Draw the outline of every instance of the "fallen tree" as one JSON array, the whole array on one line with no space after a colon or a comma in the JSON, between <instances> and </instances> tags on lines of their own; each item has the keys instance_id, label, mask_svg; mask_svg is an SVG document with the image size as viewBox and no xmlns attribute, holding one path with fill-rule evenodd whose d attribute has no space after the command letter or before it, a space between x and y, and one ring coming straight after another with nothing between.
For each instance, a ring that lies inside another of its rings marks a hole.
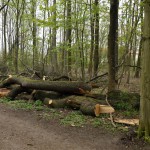
<instances>
[{"instance_id":1,"label":"fallen tree","mask_svg":"<svg viewBox=\"0 0 150 150\"><path fill-rule=\"evenodd\" d=\"M29 94L31 94L33 90L27 89L29 88L24 88L21 86L17 86L15 87L11 90L10 91L6 96L7 97L13 100L14 98L15 100L15 97L19 94L23 92L25 92Z\"/></svg>"},{"instance_id":2,"label":"fallen tree","mask_svg":"<svg viewBox=\"0 0 150 150\"><path fill-rule=\"evenodd\" d=\"M13 84L18 84L23 89L30 89L37 90L54 91L59 93L68 94L79 94L84 95L82 94L89 93L91 90L91 85L83 82L73 81L50 81L36 80L32 80L27 78L19 77L11 77L5 80L5 81L1 83L0 88L2 88L7 87ZM19 87L18 89L20 90Z\"/></svg>"},{"instance_id":3,"label":"fallen tree","mask_svg":"<svg viewBox=\"0 0 150 150\"><path fill-rule=\"evenodd\" d=\"M49 107L58 108L63 108L67 107L73 109L80 110L83 114L95 116L99 116L102 113L110 113L114 112L113 106L116 109L137 109L139 108L139 94L122 92L118 90L107 93L107 96L106 95L98 94L94 93L96 94L90 92L92 88L91 85L83 82L73 81L51 81L35 80L23 77L18 77L14 76L16 77L10 77L2 82L0 85L0 95L8 97L12 99L16 99L18 95L18 97L22 95L27 93L29 99L27 100L40 100ZM105 101L106 97L107 97L108 101L109 101L110 105ZM9 90L6 89L9 88Z\"/></svg>"},{"instance_id":4,"label":"fallen tree","mask_svg":"<svg viewBox=\"0 0 150 150\"><path fill-rule=\"evenodd\" d=\"M0 97L4 97L7 96L10 91L9 89L5 88L1 88L0 91Z\"/></svg>"},{"instance_id":5,"label":"fallen tree","mask_svg":"<svg viewBox=\"0 0 150 150\"><path fill-rule=\"evenodd\" d=\"M50 107L55 108L61 108L68 107L76 110L80 110L83 114L88 115L94 116L98 116L102 113L112 113L114 112L114 108L110 106L106 105L102 105L102 104L106 104L106 102L83 96L79 96L73 95L75 96L69 96L69 97L57 100L55 100L47 98L44 99L43 103Z\"/></svg>"}]
</instances>

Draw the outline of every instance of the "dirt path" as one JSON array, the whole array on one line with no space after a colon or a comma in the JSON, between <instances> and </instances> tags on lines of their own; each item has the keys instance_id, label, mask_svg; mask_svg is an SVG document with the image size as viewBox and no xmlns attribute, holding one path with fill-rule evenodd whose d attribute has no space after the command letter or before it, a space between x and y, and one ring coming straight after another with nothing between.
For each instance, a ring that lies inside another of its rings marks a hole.
<instances>
[{"instance_id":1,"label":"dirt path","mask_svg":"<svg viewBox=\"0 0 150 150\"><path fill-rule=\"evenodd\" d=\"M120 135L114 135L107 132L98 128L87 127L85 128L69 127L65 127L60 125L55 121L47 121L42 119L38 116L38 112L27 111L19 110L14 110L2 104L0 104L0 150L112 150L137 149L137 146L126 147L126 146L120 143Z\"/></svg>"}]
</instances>

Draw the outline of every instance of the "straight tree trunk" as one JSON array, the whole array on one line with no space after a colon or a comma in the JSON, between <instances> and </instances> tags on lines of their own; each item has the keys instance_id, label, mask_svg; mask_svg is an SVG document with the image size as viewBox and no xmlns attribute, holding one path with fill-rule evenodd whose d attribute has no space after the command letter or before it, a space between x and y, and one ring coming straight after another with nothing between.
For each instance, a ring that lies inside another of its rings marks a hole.
<instances>
[{"instance_id":1,"label":"straight tree trunk","mask_svg":"<svg viewBox=\"0 0 150 150\"><path fill-rule=\"evenodd\" d=\"M132 14L132 17L130 23L131 21L131 34L129 38L128 44L128 48L129 54L127 60L127 73L128 71L127 78L127 82L129 85L131 73L130 67L132 60L131 62L132 57L132 53L131 55L133 48L133 41L135 33L135 26L136 22L138 22L138 20L135 21L135 17L134 13L135 15L135 4L134 2L132 12L130 9L129 14ZM132 5L132 0L130 0L130 5ZM135 22L135 24L133 23Z\"/></svg>"},{"instance_id":2,"label":"straight tree trunk","mask_svg":"<svg viewBox=\"0 0 150 150\"><path fill-rule=\"evenodd\" d=\"M17 2L16 6L17 4L16 13L17 11L16 16L16 27L15 31L16 29L15 40L14 55L14 62L15 72L17 75L18 71L18 60L19 46L19 18L20 14L19 5L19 0L17 0Z\"/></svg>"},{"instance_id":3,"label":"straight tree trunk","mask_svg":"<svg viewBox=\"0 0 150 150\"><path fill-rule=\"evenodd\" d=\"M87 8L87 4L85 10L84 8L83 19L83 24L82 22L83 26L82 24L81 37L81 49L80 53L81 65L82 81L85 81L85 56L84 43L84 37L85 23L85 18L84 20ZM78 41L79 43L79 40Z\"/></svg>"},{"instance_id":4,"label":"straight tree trunk","mask_svg":"<svg viewBox=\"0 0 150 150\"><path fill-rule=\"evenodd\" d=\"M150 71L149 67L150 63L150 16L150 0L145 0L144 3L144 24L143 29L144 27L143 36L143 51L142 68L141 85L141 93L140 110L140 118L139 133L139 137L144 136L146 140L150 141L150 119L149 115L150 107L150 91L149 93L150 87Z\"/></svg>"},{"instance_id":5,"label":"straight tree trunk","mask_svg":"<svg viewBox=\"0 0 150 150\"><path fill-rule=\"evenodd\" d=\"M140 15L142 24L141 25L141 37L139 46L139 50L137 64L138 68L137 66L135 73L135 78L139 78L140 76L141 69L140 71L139 67L141 66L141 61L142 49L143 45L142 47L143 43L143 6L141 6L140 11ZM140 1L142 2L143 0Z\"/></svg>"},{"instance_id":6,"label":"straight tree trunk","mask_svg":"<svg viewBox=\"0 0 150 150\"><path fill-rule=\"evenodd\" d=\"M56 22L56 0L53 0L54 11L53 12L53 21L54 25L52 31L52 35L51 50L52 50L51 55L51 59L52 71L54 71L54 72L58 71L58 64L57 59L56 44L56 36L57 32L56 25L57 27Z\"/></svg>"},{"instance_id":7,"label":"straight tree trunk","mask_svg":"<svg viewBox=\"0 0 150 150\"><path fill-rule=\"evenodd\" d=\"M32 59L33 65L32 63L33 69L35 69L35 66L37 59L38 61L37 56L37 44L36 33L37 35L36 23L34 19L35 19L36 15L36 1L34 0L32 0L32 13L31 11L33 21L32 24L32 36L33 40L32 38L33 48L33 61Z\"/></svg>"},{"instance_id":8,"label":"straight tree trunk","mask_svg":"<svg viewBox=\"0 0 150 150\"><path fill-rule=\"evenodd\" d=\"M88 70L89 74L89 78L91 79L93 74L93 59L94 45L94 25L95 21L94 23L94 18L92 10L92 0L90 0L90 26L91 38L90 45L91 43L90 51L90 55L89 66Z\"/></svg>"},{"instance_id":9,"label":"straight tree trunk","mask_svg":"<svg viewBox=\"0 0 150 150\"><path fill-rule=\"evenodd\" d=\"M2 13L3 14L2 18L3 26L2 25L3 33L2 31L3 35L2 35L4 39L3 40L2 42L4 42L4 47L2 47L3 49L3 60L4 64L5 64L7 60L6 61L7 55L7 42L6 33L6 29L7 25L6 27L7 23L7 18L8 6L6 6L6 9L5 7Z\"/></svg>"},{"instance_id":10,"label":"straight tree trunk","mask_svg":"<svg viewBox=\"0 0 150 150\"><path fill-rule=\"evenodd\" d=\"M141 60L142 46L142 36L141 38L139 48L138 58L137 63L137 67L135 71L135 78L139 78L140 76L141 69L139 68L141 65Z\"/></svg>"},{"instance_id":11,"label":"straight tree trunk","mask_svg":"<svg viewBox=\"0 0 150 150\"><path fill-rule=\"evenodd\" d=\"M71 56L72 58L71 47L71 40L72 42L71 37L71 32L72 28L71 21L71 0L67 0L67 22L66 29L67 27L66 32L66 40L68 52L68 73L71 74L71 70L72 60Z\"/></svg>"},{"instance_id":12,"label":"straight tree trunk","mask_svg":"<svg viewBox=\"0 0 150 150\"><path fill-rule=\"evenodd\" d=\"M63 32L62 30L63 34L63 39L62 54L62 70L63 74L67 74L67 69L68 71L67 66L67 52L65 48L66 43L65 45L66 39L66 25L67 27L66 23L65 19L66 21L66 16L65 15L67 6L66 5L66 0L64 2L63 16L64 16L63 20L64 18L63 28Z\"/></svg>"},{"instance_id":13,"label":"straight tree trunk","mask_svg":"<svg viewBox=\"0 0 150 150\"><path fill-rule=\"evenodd\" d=\"M97 76L99 63L99 0L95 0L96 13L95 14L95 38L94 53L94 76Z\"/></svg>"},{"instance_id":14,"label":"straight tree trunk","mask_svg":"<svg viewBox=\"0 0 150 150\"><path fill-rule=\"evenodd\" d=\"M118 62L118 11L119 1L117 0L110 0L110 24L109 28L108 43L108 74L109 72L108 79L108 90L109 92L116 89L117 81L116 75L117 71L116 67Z\"/></svg>"}]
</instances>

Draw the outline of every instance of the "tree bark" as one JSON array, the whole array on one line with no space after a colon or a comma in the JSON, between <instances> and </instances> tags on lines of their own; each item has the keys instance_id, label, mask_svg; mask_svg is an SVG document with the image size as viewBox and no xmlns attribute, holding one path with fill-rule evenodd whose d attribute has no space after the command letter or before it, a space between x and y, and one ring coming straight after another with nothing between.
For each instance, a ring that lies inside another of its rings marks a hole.
<instances>
[{"instance_id":1,"label":"tree bark","mask_svg":"<svg viewBox=\"0 0 150 150\"><path fill-rule=\"evenodd\" d=\"M30 2L32 3L32 7L31 11L32 19L33 20L32 23L32 30L31 28L32 32L32 37L33 51L33 61L32 59L33 63L32 61L33 70L34 70L36 65L35 65L38 59L37 44L37 32L36 21L34 20L36 17L36 2L37 1L33 0Z\"/></svg>"},{"instance_id":2,"label":"tree bark","mask_svg":"<svg viewBox=\"0 0 150 150\"><path fill-rule=\"evenodd\" d=\"M144 24L143 29L144 27L143 36L143 51L142 68L141 85L141 93L140 110L140 118L139 133L139 137L144 136L146 140L150 141L150 118L148 114L149 114L150 108L150 91L149 93L150 85L150 71L149 67L150 63L150 16L150 0L145 0L144 3Z\"/></svg>"},{"instance_id":3,"label":"tree bark","mask_svg":"<svg viewBox=\"0 0 150 150\"><path fill-rule=\"evenodd\" d=\"M56 10L57 12L56 5L56 0L53 0L53 5L54 9L52 13L54 13L52 15L53 19L54 27L53 25L52 32L51 47L51 59L52 71L54 72L58 72L58 61L56 47L56 42L57 36L56 38L57 32L57 22L56 21L57 15Z\"/></svg>"},{"instance_id":4,"label":"tree bark","mask_svg":"<svg viewBox=\"0 0 150 150\"><path fill-rule=\"evenodd\" d=\"M30 94L32 93L32 90L26 88L20 87L22 86L18 86L14 88L6 95L6 97L11 99L12 100L19 94L23 92L26 92Z\"/></svg>"},{"instance_id":5,"label":"tree bark","mask_svg":"<svg viewBox=\"0 0 150 150\"><path fill-rule=\"evenodd\" d=\"M69 96L69 97L59 100L54 100L46 98L44 100L44 104L48 105L49 107L58 108L62 108L66 107L78 110L80 110L83 114L88 115L94 116L98 116L102 113L110 113L114 112L114 110L111 106L105 105L100 105L100 101L98 100L92 99L94 98L89 98L81 96Z\"/></svg>"},{"instance_id":6,"label":"tree bark","mask_svg":"<svg viewBox=\"0 0 150 150\"><path fill-rule=\"evenodd\" d=\"M89 79L91 79L93 74L93 59L94 45L94 25L95 21L94 23L94 18L92 10L92 0L90 0L90 28L91 36L90 34L91 39L90 40L90 46L91 44L90 49L90 57L88 70L89 74Z\"/></svg>"},{"instance_id":7,"label":"tree bark","mask_svg":"<svg viewBox=\"0 0 150 150\"><path fill-rule=\"evenodd\" d=\"M135 78L139 78L140 77L140 73L141 71L138 67L142 66L141 65L141 58L142 52L143 38L143 7L142 5L140 9L140 12L141 24L142 22L141 27L141 35L140 39L141 37L139 47L139 52L138 57L137 64L138 68L137 66L135 73ZM143 0L140 1L143 2Z\"/></svg>"},{"instance_id":8,"label":"tree bark","mask_svg":"<svg viewBox=\"0 0 150 150\"><path fill-rule=\"evenodd\" d=\"M91 91L91 87L90 85L83 82L69 81L49 81L33 80L27 78L17 77L11 77L6 80L0 85L1 89L3 87L10 86L12 84L17 84L24 88L39 90L53 91L66 94L82 94L82 95L90 92Z\"/></svg>"},{"instance_id":9,"label":"tree bark","mask_svg":"<svg viewBox=\"0 0 150 150\"><path fill-rule=\"evenodd\" d=\"M57 99L62 98L65 96L63 94L51 91L45 91L39 90L35 90L32 94L32 98L30 98L34 100L38 100L38 99L43 101L45 98L53 99Z\"/></svg>"},{"instance_id":10,"label":"tree bark","mask_svg":"<svg viewBox=\"0 0 150 150\"><path fill-rule=\"evenodd\" d=\"M67 27L66 32L66 41L68 52L68 72L71 76L72 63L72 59L71 56L72 58L71 47L71 41L72 43L71 35L72 28L71 19L71 0L67 0L66 3L67 1L67 22L66 29Z\"/></svg>"},{"instance_id":11,"label":"tree bark","mask_svg":"<svg viewBox=\"0 0 150 150\"><path fill-rule=\"evenodd\" d=\"M94 41L95 39L94 52L94 68L93 66L94 72L94 77L97 76L98 72L99 60L99 0L95 0L96 13L95 14L95 36Z\"/></svg>"},{"instance_id":12,"label":"tree bark","mask_svg":"<svg viewBox=\"0 0 150 150\"><path fill-rule=\"evenodd\" d=\"M119 1L117 0L111 0L110 3L110 24L109 28L108 45L108 75L109 73L108 80L109 80L108 83L108 91L111 91L116 89L117 82L116 75L117 71L116 67L118 62L118 9Z\"/></svg>"}]
</instances>

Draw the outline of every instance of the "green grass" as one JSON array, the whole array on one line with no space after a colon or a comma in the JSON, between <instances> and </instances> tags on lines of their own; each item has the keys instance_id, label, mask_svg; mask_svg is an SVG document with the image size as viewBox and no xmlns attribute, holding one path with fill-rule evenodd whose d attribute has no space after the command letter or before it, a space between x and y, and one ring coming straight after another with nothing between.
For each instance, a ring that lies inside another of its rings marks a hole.
<instances>
[{"instance_id":1,"label":"green grass","mask_svg":"<svg viewBox=\"0 0 150 150\"><path fill-rule=\"evenodd\" d=\"M139 112L135 110L128 110L120 112L120 115L128 118L137 118L137 117L139 114Z\"/></svg>"},{"instance_id":2,"label":"green grass","mask_svg":"<svg viewBox=\"0 0 150 150\"><path fill-rule=\"evenodd\" d=\"M10 99L2 98L1 100L0 98L0 103L4 103L10 107L14 109L32 110L41 111L40 113L40 117L47 120L56 119L61 123L59 124L73 126L82 127L86 125L90 125L94 127L103 127L111 131L115 131L117 129L113 127L111 123L107 118L109 118L109 115L107 114L102 114L98 117L87 116L83 115L80 111L74 111L66 109L56 109L45 107L41 101L39 100L36 101L32 103L24 100L17 100L11 101ZM131 115L131 111L124 111L126 112L122 112L122 115ZM116 124L118 128L119 125ZM121 112L120 113L121 115Z\"/></svg>"},{"instance_id":3,"label":"green grass","mask_svg":"<svg viewBox=\"0 0 150 150\"><path fill-rule=\"evenodd\" d=\"M46 111L48 112L45 112L42 114L42 118L47 119L45 120L58 119L60 118L64 115L61 113L62 112L57 109L54 109L50 108Z\"/></svg>"},{"instance_id":4,"label":"green grass","mask_svg":"<svg viewBox=\"0 0 150 150\"><path fill-rule=\"evenodd\" d=\"M11 100L10 99L6 98L0 98L0 103L7 103Z\"/></svg>"},{"instance_id":5,"label":"green grass","mask_svg":"<svg viewBox=\"0 0 150 150\"><path fill-rule=\"evenodd\" d=\"M91 124L95 127L97 127L102 126L103 122L102 119L98 118L93 118L91 122Z\"/></svg>"},{"instance_id":6,"label":"green grass","mask_svg":"<svg viewBox=\"0 0 150 150\"><path fill-rule=\"evenodd\" d=\"M75 111L71 112L65 116L65 117L60 120L61 124L66 125L76 126L81 127L86 123L86 119L87 117L82 114L78 111Z\"/></svg>"},{"instance_id":7,"label":"green grass","mask_svg":"<svg viewBox=\"0 0 150 150\"><path fill-rule=\"evenodd\" d=\"M44 108L44 107L41 101L37 100L37 101L34 102L36 103L30 103L24 100L17 100L11 101L10 99L4 98L2 99L0 99L0 103L4 103L8 105L12 108L17 109L32 110L43 110Z\"/></svg>"},{"instance_id":8,"label":"green grass","mask_svg":"<svg viewBox=\"0 0 150 150\"><path fill-rule=\"evenodd\" d=\"M118 102L115 106L116 109L119 110L131 110L132 108L130 104L126 102L120 100L120 102Z\"/></svg>"}]
</instances>

